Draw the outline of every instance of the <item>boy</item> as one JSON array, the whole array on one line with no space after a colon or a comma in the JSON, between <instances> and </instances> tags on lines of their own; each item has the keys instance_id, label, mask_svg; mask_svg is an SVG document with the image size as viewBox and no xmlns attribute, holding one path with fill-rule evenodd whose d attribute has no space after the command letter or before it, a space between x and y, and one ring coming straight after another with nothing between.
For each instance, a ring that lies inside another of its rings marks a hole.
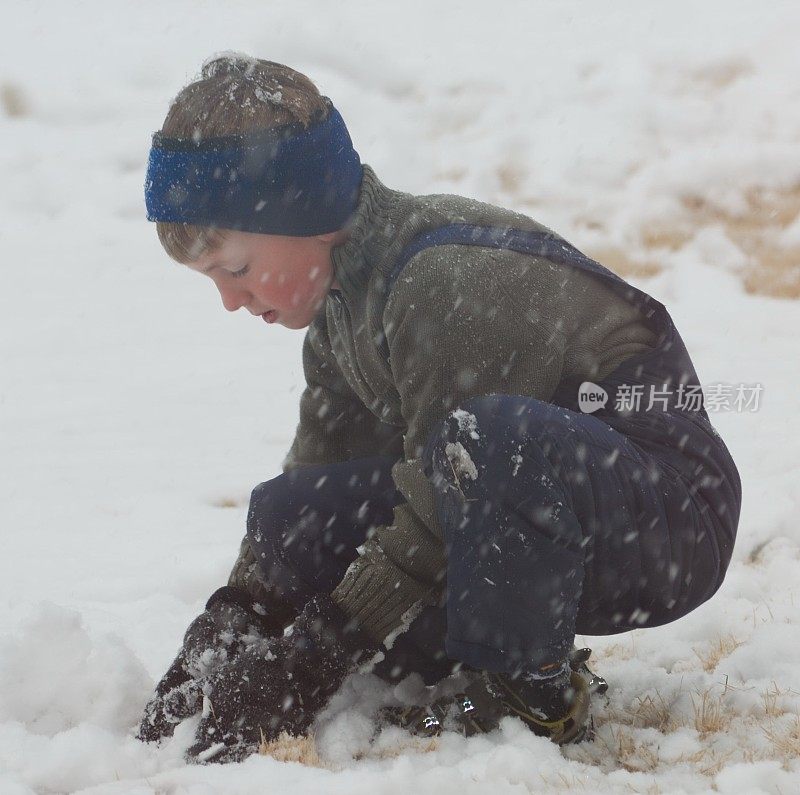
<instances>
[{"instance_id":1,"label":"boy","mask_svg":"<svg viewBox=\"0 0 800 795\"><path fill-rule=\"evenodd\" d=\"M739 475L724 444L709 423L691 360L665 308L526 216L458 196L414 196L387 188L355 152L340 114L306 77L280 64L228 55L207 63L200 79L180 92L152 146L146 188L148 214L170 256L213 279L229 312L243 308L267 322L307 331L302 355L306 380L298 429L281 475L253 490L245 538L228 584L213 594L145 712L139 736L152 741L170 734L176 722L204 709L190 759L238 760L281 732L304 733L348 674L364 663L391 682L416 671L430 685L461 667L472 679L450 716L467 732L492 729L503 714L519 715L534 731L560 743L579 740L589 724L589 688L573 651L574 633L608 634L675 621L712 596L722 582L733 549L741 498ZM421 721L430 729L447 708L440 704Z\"/></svg>"}]
</instances>

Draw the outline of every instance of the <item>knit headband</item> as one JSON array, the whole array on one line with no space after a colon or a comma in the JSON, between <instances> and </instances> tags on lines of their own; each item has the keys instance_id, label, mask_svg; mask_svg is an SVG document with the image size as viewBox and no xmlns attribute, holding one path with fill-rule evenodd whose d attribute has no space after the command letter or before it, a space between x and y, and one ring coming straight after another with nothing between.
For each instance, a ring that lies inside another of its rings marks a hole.
<instances>
[{"instance_id":1,"label":"knit headband","mask_svg":"<svg viewBox=\"0 0 800 795\"><path fill-rule=\"evenodd\" d=\"M305 128L298 123L240 135L193 140L166 137L160 133L154 133L145 186L147 220L182 223L260 233L293 236L310 236L340 230L356 208L362 175L361 163L342 118L329 99L324 97L329 110L328 117Z\"/></svg>"}]
</instances>

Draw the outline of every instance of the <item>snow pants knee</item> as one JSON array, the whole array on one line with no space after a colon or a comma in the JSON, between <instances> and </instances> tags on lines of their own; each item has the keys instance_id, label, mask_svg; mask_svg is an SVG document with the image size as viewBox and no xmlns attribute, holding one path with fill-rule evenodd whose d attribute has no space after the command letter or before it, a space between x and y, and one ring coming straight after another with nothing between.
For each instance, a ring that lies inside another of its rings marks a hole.
<instances>
[{"instance_id":1,"label":"snow pants knee","mask_svg":"<svg viewBox=\"0 0 800 795\"><path fill-rule=\"evenodd\" d=\"M475 668L509 672L564 659L577 632L602 635L662 624L681 617L708 599L721 584L731 556L741 494L738 480L713 463L714 437L702 424L664 417L646 425L648 433L637 433L635 422L616 428L599 419L527 397L495 395L475 399L450 415L432 435L424 456L426 472L433 485L448 559L445 606L426 608L396 641L377 673L396 679L416 670L429 684L450 673L455 660ZM330 593L340 581L373 527L392 522L394 507L403 499L392 483L390 458L373 458L295 469L254 489L248 519L248 536L263 572L273 588L299 611L315 593ZM680 439L685 451L675 456L660 441L673 436ZM693 484L692 472L703 484Z\"/></svg>"},{"instance_id":2,"label":"snow pants knee","mask_svg":"<svg viewBox=\"0 0 800 795\"><path fill-rule=\"evenodd\" d=\"M666 623L681 617L709 598L721 584L731 556L741 497L738 477L726 477L711 455L702 467L690 459L682 472L674 464L682 457L660 453L660 447L638 439L636 419L629 422L630 435L592 416L523 396L495 395L476 398L448 417L426 450L427 471L437 487L437 508L447 547L447 654L474 667L508 672L564 660L577 633L608 634ZM642 424L649 436L668 439L683 420L660 417ZM709 451L707 430L688 424L682 438L685 448ZM704 489L692 485L691 472L702 478ZM720 460L729 460L722 444ZM695 434L694 446L683 437Z\"/></svg>"}]
</instances>

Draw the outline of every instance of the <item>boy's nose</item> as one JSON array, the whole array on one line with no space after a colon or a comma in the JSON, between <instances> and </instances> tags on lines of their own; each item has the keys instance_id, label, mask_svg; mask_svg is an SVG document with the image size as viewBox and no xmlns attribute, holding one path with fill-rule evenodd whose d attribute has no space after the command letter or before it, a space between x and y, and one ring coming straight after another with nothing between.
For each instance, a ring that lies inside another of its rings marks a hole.
<instances>
[{"instance_id":1,"label":"boy's nose","mask_svg":"<svg viewBox=\"0 0 800 795\"><path fill-rule=\"evenodd\" d=\"M250 299L249 291L238 289L220 288L219 290L223 305L229 312L234 312L247 305Z\"/></svg>"}]
</instances>

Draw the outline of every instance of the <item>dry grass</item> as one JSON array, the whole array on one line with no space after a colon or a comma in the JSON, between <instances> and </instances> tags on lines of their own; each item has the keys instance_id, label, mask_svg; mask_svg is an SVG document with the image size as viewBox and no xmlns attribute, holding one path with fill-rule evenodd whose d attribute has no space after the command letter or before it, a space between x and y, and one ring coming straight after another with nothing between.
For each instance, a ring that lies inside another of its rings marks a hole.
<instances>
[{"instance_id":1,"label":"dry grass","mask_svg":"<svg viewBox=\"0 0 800 795\"><path fill-rule=\"evenodd\" d=\"M713 777L729 762L752 762L775 759L785 765L800 758L800 716L781 710L780 698L796 691L779 689L775 684L763 695L764 711L758 714L735 713L727 694L734 689L726 684L713 686L692 693L692 713L675 708L679 697L670 704L659 692L635 700L632 707L624 710L607 708L596 715L597 736L593 747L577 747L571 755L586 764L596 764L607 770L622 769L631 772L658 773L675 764L689 764L700 776ZM695 730L702 745L698 750L665 760L659 754L660 743L635 734L637 729L654 729L664 736L688 727ZM715 738L721 734L740 736L742 740L735 749L721 750ZM760 732L770 740L770 748L765 748L757 744L749 745L744 738L756 735ZM598 743L604 752L598 754Z\"/></svg>"},{"instance_id":2,"label":"dry grass","mask_svg":"<svg viewBox=\"0 0 800 795\"><path fill-rule=\"evenodd\" d=\"M731 240L747 255L749 262L742 275L747 292L794 299L800 298L800 246L780 247L775 242L776 236L800 215L800 183L784 190L771 190L756 186L745 191L746 209L736 213L721 207L700 196L686 196L683 201L691 226L696 228L713 224L721 225Z\"/></svg>"},{"instance_id":3,"label":"dry grass","mask_svg":"<svg viewBox=\"0 0 800 795\"><path fill-rule=\"evenodd\" d=\"M319 756L314 735L296 737L283 731L275 741L268 742L264 739L262 731L262 741L258 750L259 754L270 756L281 762L294 762L312 767L330 768ZM364 758L377 759L389 759L412 753L429 753L438 749L440 743L439 738L425 738L408 735L407 741L383 748L372 747L367 753L354 755L356 761Z\"/></svg>"},{"instance_id":4,"label":"dry grass","mask_svg":"<svg viewBox=\"0 0 800 795\"><path fill-rule=\"evenodd\" d=\"M779 689L773 681L772 689L762 693L761 695L765 713L769 718L775 718L783 714L784 710L782 710L779 704L779 700L785 693Z\"/></svg>"},{"instance_id":5,"label":"dry grass","mask_svg":"<svg viewBox=\"0 0 800 795\"><path fill-rule=\"evenodd\" d=\"M259 749L260 754L270 756L281 762L295 762L312 767L324 767L319 757L313 736L296 737L283 732L277 739L271 742L266 742L263 737Z\"/></svg>"},{"instance_id":6,"label":"dry grass","mask_svg":"<svg viewBox=\"0 0 800 795\"><path fill-rule=\"evenodd\" d=\"M752 73L754 68L752 62L745 58L735 57L729 57L687 71L684 83L685 90L691 91L704 90L714 92L727 87L739 79Z\"/></svg>"},{"instance_id":7,"label":"dry grass","mask_svg":"<svg viewBox=\"0 0 800 795\"><path fill-rule=\"evenodd\" d=\"M467 174L467 169L462 167L453 167L453 168L442 170L435 173L434 178L445 181L458 182L465 178Z\"/></svg>"},{"instance_id":8,"label":"dry grass","mask_svg":"<svg viewBox=\"0 0 800 795\"><path fill-rule=\"evenodd\" d=\"M660 760L657 752L648 746L640 745L632 733L623 727L617 727L611 732L614 743L613 753L614 751L619 766L629 772L651 772L659 766Z\"/></svg>"},{"instance_id":9,"label":"dry grass","mask_svg":"<svg viewBox=\"0 0 800 795\"><path fill-rule=\"evenodd\" d=\"M653 774L664 771L667 767L677 764L686 764L692 767L699 775L711 777L717 774L727 762L731 760L736 752L732 751L721 753L709 744L692 753L688 753L666 760L661 758L658 744L645 744L633 734L629 728L622 726L612 726L610 730L611 742L604 743L611 760L605 755L599 759L593 760L586 758L580 760L588 764L595 763L605 767L610 763L610 769L623 769L629 772L648 773Z\"/></svg>"},{"instance_id":10,"label":"dry grass","mask_svg":"<svg viewBox=\"0 0 800 795\"><path fill-rule=\"evenodd\" d=\"M666 251L675 251L683 247L704 227L721 226L729 238L745 255L747 263L740 274L747 293L794 299L800 298L800 246L782 246L775 243L778 235L800 215L800 183L786 189L776 191L755 185L744 192L745 207L736 213L698 194L684 196L681 201L683 211L679 217L652 224L640 231L640 241L651 255L645 259L633 259L623 249L611 248L591 251L593 257L624 277L646 277L658 273L662 267L658 259Z\"/></svg>"},{"instance_id":11,"label":"dry grass","mask_svg":"<svg viewBox=\"0 0 800 795\"><path fill-rule=\"evenodd\" d=\"M621 711L609 710L601 719L598 715L597 726L606 725L612 741L605 740L604 744L613 758L612 767L638 772L654 772L664 764L658 752L658 746L643 745L632 732L636 729L652 728L664 736L690 725L696 730L702 739L727 730L735 716L731 714L725 699L726 690L715 694L715 686L692 695L693 713L691 722L659 693L636 699L632 708ZM701 775L712 776L718 772L732 754L720 755L709 745L693 753L681 756L677 761L692 765ZM605 758L601 762L606 765L609 760Z\"/></svg>"},{"instance_id":12,"label":"dry grass","mask_svg":"<svg viewBox=\"0 0 800 795\"><path fill-rule=\"evenodd\" d=\"M668 704L657 690L655 697L647 695L642 698L637 698L633 710L629 712L630 721L632 726L640 728L653 728L662 733L671 732L678 728L672 713L672 705Z\"/></svg>"},{"instance_id":13,"label":"dry grass","mask_svg":"<svg viewBox=\"0 0 800 795\"><path fill-rule=\"evenodd\" d=\"M800 715L795 715L788 725L776 728L774 721L769 727L763 729L764 733L783 761L790 761L800 759Z\"/></svg>"},{"instance_id":14,"label":"dry grass","mask_svg":"<svg viewBox=\"0 0 800 795\"><path fill-rule=\"evenodd\" d=\"M569 777L559 772L555 772L550 775L544 773L540 773L540 778L542 782L548 789L548 791L559 791L572 792L586 789L586 783L574 775Z\"/></svg>"},{"instance_id":15,"label":"dry grass","mask_svg":"<svg viewBox=\"0 0 800 795\"><path fill-rule=\"evenodd\" d=\"M234 498L221 498L212 502L212 506L219 508L236 508L240 506L240 502Z\"/></svg>"},{"instance_id":16,"label":"dry grass","mask_svg":"<svg viewBox=\"0 0 800 795\"><path fill-rule=\"evenodd\" d=\"M716 638L702 653L695 649L694 652L700 661L705 672L711 672L715 670L722 659L727 657L743 644L743 641L739 641L732 633Z\"/></svg>"},{"instance_id":17,"label":"dry grass","mask_svg":"<svg viewBox=\"0 0 800 795\"><path fill-rule=\"evenodd\" d=\"M800 245L782 246L776 242L781 232L800 216L800 183L784 189L771 189L761 186L751 186L744 191L744 206L736 212L699 194L684 195L681 200L681 210L675 218L668 218L639 230L639 241L645 250L645 254L634 257L624 247L596 247L587 251L589 255L625 278L644 278L656 275L663 269L665 253L680 250L703 228L719 226L743 254L747 264L739 272L747 293L792 299L800 298ZM514 203L533 212L539 205L534 198L520 195L525 174L521 167L504 164L495 169L498 183L504 194L513 197ZM595 218L583 217L578 221L589 229L603 230L603 223ZM463 174L441 175L462 178Z\"/></svg>"},{"instance_id":18,"label":"dry grass","mask_svg":"<svg viewBox=\"0 0 800 795\"><path fill-rule=\"evenodd\" d=\"M687 763L694 767L700 775L709 777L713 776L720 772L725 763L730 760L735 752L731 751L724 754L718 754L710 748L706 747L699 750L693 754L682 756L679 761Z\"/></svg>"},{"instance_id":19,"label":"dry grass","mask_svg":"<svg viewBox=\"0 0 800 795\"><path fill-rule=\"evenodd\" d=\"M645 278L655 276L662 270L662 266L656 257L644 260L635 260L622 249L611 247L604 248L594 248L587 252L591 257L619 275L628 278Z\"/></svg>"},{"instance_id":20,"label":"dry grass","mask_svg":"<svg viewBox=\"0 0 800 795\"><path fill-rule=\"evenodd\" d=\"M800 182L785 189L772 189L756 185L744 189L742 207L738 210L732 210L706 196L696 193L684 195L680 201L681 208L676 217L649 224L638 232L638 239L646 253L634 257L626 249L614 246L596 247L587 251L589 255L623 277L644 278L656 275L663 270L665 253L680 250L702 229L712 226L719 226L743 254L747 263L739 273L747 293L794 299L800 298L800 245L781 246L776 241L780 233L800 216ZM521 163L505 162L496 167L495 174L500 193L512 199L511 203L535 215L541 203L536 197L525 194L523 190L527 171ZM739 67L732 64L707 78L711 87L738 74ZM467 175L464 168L454 168L437 173L437 178L458 183ZM578 224L601 232L605 228L601 219L586 216L575 219Z\"/></svg>"},{"instance_id":21,"label":"dry grass","mask_svg":"<svg viewBox=\"0 0 800 795\"><path fill-rule=\"evenodd\" d=\"M781 188L772 188L757 184L743 185L741 206L734 209L700 192L688 193L680 198L680 206L674 216L661 219L631 232L638 237L637 255L633 256L625 247L599 247L586 252L623 277L642 278L658 274L664 267L666 255L682 248L700 231L711 226L720 227L744 256L745 264L739 274L747 293L790 299L800 299L800 245L781 245L777 241L781 232L800 216L800 182ZM747 58L726 58L704 66L669 74L677 92L711 98L754 70L753 64ZM523 158L515 158L512 152L494 168L494 175L499 194L511 204L537 217L544 199L525 191L531 169ZM463 131L472 119L467 113L447 113L442 115L432 137L437 137ZM577 224L601 233L606 229L605 219L586 214L574 218ZM465 178L467 171L462 166L438 172L436 178L457 183ZM451 86L448 94L457 95L467 90L474 92L475 87Z\"/></svg>"},{"instance_id":22,"label":"dry grass","mask_svg":"<svg viewBox=\"0 0 800 795\"><path fill-rule=\"evenodd\" d=\"M762 694L763 712L739 713L734 708L728 694L735 688L727 684L696 691L691 695L692 713L675 708L679 698L670 703L657 692L636 700L631 708L623 710L604 709L596 717L598 732L594 747L576 752L575 758L587 764L600 765L604 770L621 769L631 772L658 774L675 764L687 764L699 775L712 778L727 764L740 762L777 761L786 769L800 758L800 715L782 708L782 697L799 695L793 689L780 689L776 683ZM687 728L695 729L701 744L700 749L667 759L662 759L659 752L660 744L652 735L637 736L636 729L653 728L663 735ZM719 659L741 644L729 635L716 642L708 659ZM717 739L722 735L738 738L735 749ZM755 740L761 733L769 742L767 746ZM598 753L599 742L604 752Z\"/></svg>"},{"instance_id":23,"label":"dry grass","mask_svg":"<svg viewBox=\"0 0 800 795\"><path fill-rule=\"evenodd\" d=\"M658 691L635 699L631 707L621 710L608 706L595 710L596 734L595 741L569 747L568 759L596 766L607 772L618 769L633 773L660 775L675 765L688 765L700 776L711 779L727 764L776 760L786 767L800 759L800 715L782 709L782 697L798 694L790 689L782 689L775 683L762 694L763 712L736 712L729 695L735 688L725 683L691 693L691 711L680 705L684 700L679 691L668 701ZM283 734L275 742L262 744L260 751L280 761L295 762L314 767L329 767L319 757L313 736L298 738ZM409 736L403 742L374 745L356 758L388 759L407 754L435 752L441 740ZM665 737L686 727L696 731L700 747L677 756L661 757L659 736ZM742 644L731 635L726 635L713 643L707 656L698 655L706 670L713 669L718 661ZM570 791L587 788L580 779L553 772L541 781L550 789ZM734 747L718 738L723 735L738 738ZM760 735L767 738L768 744L747 741ZM639 733L642 729L654 730L659 734Z\"/></svg>"},{"instance_id":24,"label":"dry grass","mask_svg":"<svg viewBox=\"0 0 800 795\"><path fill-rule=\"evenodd\" d=\"M692 695L692 700L694 716L694 727L701 737L723 731L730 725L732 716L728 710L725 701L724 694L712 694L714 688L710 687L704 691L700 691L696 697Z\"/></svg>"},{"instance_id":25,"label":"dry grass","mask_svg":"<svg viewBox=\"0 0 800 795\"><path fill-rule=\"evenodd\" d=\"M370 758L390 759L398 757L408 753L429 753L435 751L439 748L440 741L437 737L429 738L417 737L410 735L406 743L397 745L389 748L383 748L378 752L369 754Z\"/></svg>"},{"instance_id":26,"label":"dry grass","mask_svg":"<svg viewBox=\"0 0 800 795\"><path fill-rule=\"evenodd\" d=\"M497 178L501 189L507 193L514 195L520 191L525 174L524 170L520 166L506 163L499 166L496 170Z\"/></svg>"},{"instance_id":27,"label":"dry grass","mask_svg":"<svg viewBox=\"0 0 800 795\"><path fill-rule=\"evenodd\" d=\"M29 111L28 104L22 91L19 87L9 83L2 83L0 86L0 107L7 117L18 118L28 115Z\"/></svg>"}]
</instances>

